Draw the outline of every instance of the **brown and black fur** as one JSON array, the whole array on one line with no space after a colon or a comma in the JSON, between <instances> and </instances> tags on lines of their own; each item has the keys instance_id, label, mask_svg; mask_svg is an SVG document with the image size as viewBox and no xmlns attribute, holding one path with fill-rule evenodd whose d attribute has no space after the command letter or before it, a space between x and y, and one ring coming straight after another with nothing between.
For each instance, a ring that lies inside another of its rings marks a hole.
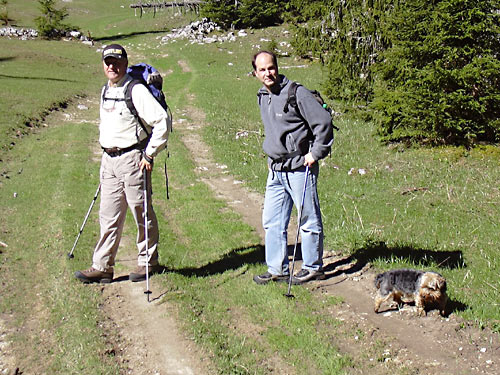
<instances>
[{"instance_id":1,"label":"brown and black fur","mask_svg":"<svg viewBox=\"0 0 500 375\"><path fill-rule=\"evenodd\" d=\"M403 305L403 301L408 302L414 301L416 305L418 315L425 315L427 307L438 306L441 315L445 316L445 309L448 298L446 292L446 280L439 274L435 272L428 272L411 269L397 269L378 274L375 278L374 283L377 290L377 294L375 298L375 302L374 311L378 312L381 304L392 299L399 306Z\"/></svg>"}]
</instances>

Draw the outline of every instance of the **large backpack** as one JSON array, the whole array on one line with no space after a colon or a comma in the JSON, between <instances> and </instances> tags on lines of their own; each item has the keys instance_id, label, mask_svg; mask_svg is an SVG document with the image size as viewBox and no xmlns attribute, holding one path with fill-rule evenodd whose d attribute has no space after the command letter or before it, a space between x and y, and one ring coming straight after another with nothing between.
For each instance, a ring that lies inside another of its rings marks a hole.
<instances>
[{"instance_id":1,"label":"large backpack","mask_svg":"<svg viewBox=\"0 0 500 375\"><path fill-rule=\"evenodd\" d=\"M133 79L128 85L125 94L125 102L129 110L136 118L148 136L150 136L145 127L142 123L132 100L132 89L137 84L142 84L147 87L153 96L167 112L168 119L167 120L167 125L171 131L173 131L172 124L172 114L166 102L164 93L162 92L163 79L160 73L152 66L146 63L140 63L128 67L127 72ZM166 196L169 200L169 182L166 161L164 162L164 168L166 191Z\"/></svg>"},{"instance_id":2,"label":"large backpack","mask_svg":"<svg viewBox=\"0 0 500 375\"><path fill-rule=\"evenodd\" d=\"M163 79L160 73L151 65L144 63L140 63L127 67L127 73L132 77L132 81L127 85L124 100L129 110L137 120L138 122L149 138L151 136L146 127L142 122L134 105L132 99L132 89L137 84L142 84L146 87L165 110L167 114L167 126L172 132L172 114L166 102L164 94L162 90ZM165 160L164 167L167 199L169 199L169 183L167 169ZM102 96L103 100L105 99L105 95L108 88L107 82L104 88L103 87Z\"/></svg>"},{"instance_id":3,"label":"large backpack","mask_svg":"<svg viewBox=\"0 0 500 375\"><path fill-rule=\"evenodd\" d=\"M165 110L167 114L167 126L172 132L172 114L166 102L164 94L162 90L163 79L158 71L150 65L145 63L140 63L127 67L127 73L132 77L132 81L127 86L125 92L124 100L129 110L149 137L151 135L148 131L146 127L142 122L134 105L132 99L132 89L137 84L142 84L146 87ZM105 95L108 88L107 82L102 91L102 99L105 100Z\"/></svg>"},{"instance_id":4,"label":"large backpack","mask_svg":"<svg viewBox=\"0 0 500 375\"><path fill-rule=\"evenodd\" d=\"M164 94L162 90L163 79L158 71L151 65L144 63L140 63L128 67L127 72L134 80L130 83L129 83L126 95L130 100L131 105L131 92L134 85L140 83L146 86L155 98L162 106L168 112L168 106L166 102ZM135 108L129 108L133 114L137 114Z\"/></svg>"},{"instance_id":5,"label":"large backpack","mask_svg":"<svg viewBox=\"0 0 500 375\"><path fill-rule=\"evenodd\" d=\"M310 90L305 87L297 82L291 82L288 91L288 96L283 110L286 114L289 110L289 106L292 106L301 117L303 118L298 107L296 93L299 86L301 86L308 90L323 108L329 113L332 118L331 127L339 132L339 128L333 124L333 119L332 110L326 103L323 99L320 93L316 90Z\"/></svg>"}]
</instances>

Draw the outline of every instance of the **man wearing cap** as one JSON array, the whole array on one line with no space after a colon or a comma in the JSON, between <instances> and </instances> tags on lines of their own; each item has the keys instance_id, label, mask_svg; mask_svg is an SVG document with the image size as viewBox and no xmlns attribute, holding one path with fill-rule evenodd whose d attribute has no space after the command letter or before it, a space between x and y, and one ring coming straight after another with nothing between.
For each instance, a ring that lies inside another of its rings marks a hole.
<instances>
[{"instance_id":1,"label":"man wearing cap","mask_svg":"<svg viewBox=\"0 0 500 375\"><path fill-rule=\"evenodd\" d=\"M104 48L102 54L103 69L108 81L102 92L100 106L99 142L103 150L100 172L101 199L99 216L100 226L100 237L94 250L92 265L89 269L75 272L75 277L85 283L99 282L108 283L112 281L115 259L121 237L128 205L132 213L138 230L136 242L138 250L138 266L129 276L130 281L143 281L146 277L146 262L150 275L159 270L157 249L159 236L157 220L152 206L151 193L151 178L147 177L148 205L148 247L145 242L144 218L143 171L150 175L153 165L154 157L166 147L171 120L166 112L143 84L136 84L132 87L131 98L138 115L138 118L129 110L125 100L127 87L133 80L127 73L128 62L126 50L119 44L111 44Z\"/></svg>"}]
</instances>

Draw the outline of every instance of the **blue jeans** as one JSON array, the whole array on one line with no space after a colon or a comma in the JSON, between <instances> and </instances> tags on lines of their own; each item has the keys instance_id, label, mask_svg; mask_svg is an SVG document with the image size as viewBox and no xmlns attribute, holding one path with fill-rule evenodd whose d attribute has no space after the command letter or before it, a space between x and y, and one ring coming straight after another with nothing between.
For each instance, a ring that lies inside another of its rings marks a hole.
<instances>
[{"instance_id":1,"label":"blue jeans","mask_svg":"<svg viewBox=\"0 0 500 375\"><path fill-rule=\"evenodd\" d=\"M305 167L292 171L269 171L267 182L262 220L265 233L265 254L268 271L274 275L289 275L289 264L287 248L287 230L293 206L300 207L302 199L305 177ZM323 245L323 227L317 191L317 180L319 172L319 167L316 162L309 170L309 175L306 190L300 227L302 255L303 262L302 269L313 270L317 271L322 269Z\"/></svg>"}]
</instances>

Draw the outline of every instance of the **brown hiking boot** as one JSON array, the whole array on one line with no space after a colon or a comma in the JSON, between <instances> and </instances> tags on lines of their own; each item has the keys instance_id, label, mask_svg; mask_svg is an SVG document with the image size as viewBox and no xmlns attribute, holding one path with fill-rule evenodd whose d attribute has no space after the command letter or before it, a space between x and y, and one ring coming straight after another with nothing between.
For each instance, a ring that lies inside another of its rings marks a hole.
<instances>
[{"instance_id":1,"label":"brown hiking boot","mask_svg":"<svg viewBox=\"0 0 500 375\"><path fill-rule=\"evenodd\" d=\"M75 272L75 277L84 283L111 283L113 276L113 272L105 272L97 270L92 267L88 268L90 269Z\"/></svg>"},{"instance_id":2,"label":"brown hiking boot","mask_svg":"<svg viewBox=\"0 0 500 375\"><path fill-rule=\"evenodd\" d=\"M133 282L143 281L146 280L146 266L138 266L134 271L129 274L129 280ZM158 264L154 266L148 266L149 276L156 274L161 272L161 268Z\"/></svg>"}]
</instances>

